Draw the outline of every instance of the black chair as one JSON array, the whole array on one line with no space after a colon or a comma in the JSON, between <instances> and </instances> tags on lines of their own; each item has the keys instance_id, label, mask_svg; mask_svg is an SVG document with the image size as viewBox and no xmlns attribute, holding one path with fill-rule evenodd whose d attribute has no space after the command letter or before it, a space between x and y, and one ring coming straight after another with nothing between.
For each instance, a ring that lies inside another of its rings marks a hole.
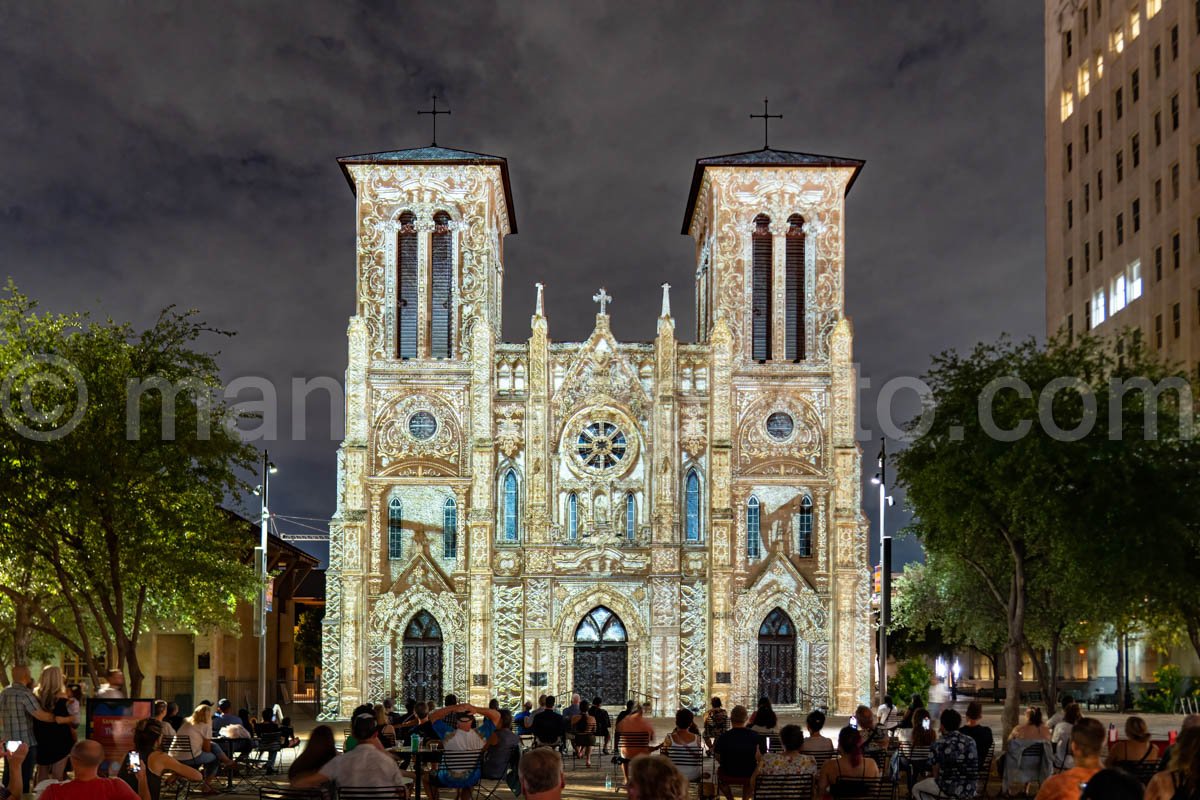
<instances>
[{"instance_id":1,"label":"black chair","mask_svg":"<svg viewBox=\"0 0 1200 800\"><path fill-rule=\"evenodd\" d=\"M939 766L939 779L944 778L947 782L964 783L976 778L978 774L978 764L969 764L950 763ZM945 800L955 800L939 790L936 797Z\"/></svg>"},{"instance_id":2,"label":"black chair","mask_svg":"<svg viewBox=\"0 0 1200 800\"><path fill-rule=\"evenodd\" d=\"M1156 748L1151 748L1147 755L1139 761L1123 761L1115 762L1114 766L1133 774L1145 787L1158 771L1157 767L1159 759Z\"/></svg>"},{"instance_id":3,"label":"black chair","mask_svg":"<svg viewBox=\"0 0 1200 800\"><path fill-rule=\"evenodd\" d=\"M910 793L918 778L928 774L930 770L930 748L926 746L916 746L910 743L901 747L898 756L898 769L893 777L898 780L900 772L905 773Z\"/></svg>"},{"instance_id":4,"label":"black chair","mask_svg":"<svg viewBox=\"0 0 1200 800\"><path fill-rule=\"evenodd\" d=\"M705 754L701 747L673 747L665 744L661 752L682 772L689 772L697 768L698 776L692 783L703 782L708 773L704 771Z\"/></svg>"},{"instance_id":5,"label":"black chair","mask_svg":"<svg viewBox=\"0 0 1200 800\"><path fill-rule=\"evenodd\" d=\"M761 774L754 780L753 795L756 800L807 800L813 796L813 774Z\"/></svg>"},{"instance_id":6,"label":"black chair","mask_svg":"<svg viewBox=\"0 0 1200 800\"><path fill-rule=\"evenodd\" d=\"M987 750L979 760L976 778L977 782L977 796L988 798L987 789L991 774L995 752L993 743Z\"/></svg>"},{"instance_id":7,"label":"black chair","mask_svg":"<svg viewBox=\"0 0 1200 800\"><path fill-rule=\"evenodd\" d=\"M890 800L894 797L896 784L887 778L881 777L868 779L858 778L841 778L831 785L830 793L837 800L847 800L851 798L855 800Z\"/></svg>"},{"instance_id":8,"label":"black chair","mask_svg":"<svg viewBox=\"0 0 1200 800\"><path fill-rule=\"evenodd\" d=\"M626 733L614 732L614 752L612 762L620 768L629 763L632 759L621 755L621 747L632 748L648 748L650 743L650 734L646 732L638 732Z\"/></svg>"},{"instance_id":9,"label":"black chair","mask_svg":"<svg viewBox=\"0 0 1200 800\"><path fill-rule=\"evenodd\" d=\"M443 750L440 755L435 775L444 772L457 780L459 776L465 777L474 774L474 779L469 786L474 787L478 785L480 777L480 769L483 751ZM367 798L356 798L352 800L370 800Z\"/></svg>"},{"instance_id":10,"label":"black chair","mask_svg":"<svg viewBox=\"0 0 1200 800\"><path fill-rule=\"evenodd\" d=\"M518 767L522 750L519 740L517 744L509 745L510 751L506 761L507 765L505 772L499 778L493 778L481 775L479 783L475 786L474 800L489 800L495 796L502 786L507 788L508 784L507 778L510 773L515 773Z\"/></svg>"}]
</instances>

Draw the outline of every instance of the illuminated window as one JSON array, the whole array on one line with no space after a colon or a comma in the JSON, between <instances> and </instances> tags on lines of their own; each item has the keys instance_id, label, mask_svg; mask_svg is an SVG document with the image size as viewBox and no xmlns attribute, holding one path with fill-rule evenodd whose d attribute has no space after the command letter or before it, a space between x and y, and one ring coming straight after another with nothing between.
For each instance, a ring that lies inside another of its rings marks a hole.
<instances>
[{"instance_id":1,"label":"illuminated window","mask_svg":"<svg viewBox=\"0 0 1200 800\"><path fill-rule=\"evenodd\" d=\"M1126 303L1126 278L1124 274L1115 277L1111 284L1111 290L1109 300L1110 304L1109 313L1114 315L1125 307Z\"/></svg>"},{"instance_id":2,"label":"illuminated window","mask_svg":"<svg viewBox=\"0 0 1200 800\"><path fill-rule=\"evenodd\" d=\"M1141 272L1140 259L1136 259L1130 264L1127 271L1127 303L1131 302L1139 298L1142 294L1143 285Z\"/></svg>"},{"instance_id":3,"label":"illuminated window","mask_svg":"<svg viewBox=\"0 0 1200 800\"><path fill-rule=\"evenodd\" d=\"M634 540L636 532L636 526L637 520L635 499L633 493L629 491L625 498L625 518L626 538L630 541Z\"/></svg>"},{"instance_id":4,"label":"illuminated window","mask_svg":"<svg viewBox=\"0 0 1200 800\"><path fill-rule=\"evenodd\" d=\"M693 469L688 472L685 485L686 518L685 523L685 541L694 542L700 541L700 527L701 523L700 510L701 491L700 482L697 472Z\"/></svg>"},{"instance_id":5,"label":"illuminated window","mask_svg":"<svg viewBox=\"0 0 1200 800\"><path fill-rule=\"evenodd\" d=\"M519 508L518 482L515 471L510 469L505 476L504 485L504 540L514 542L518 540Z\"/></svg>"},{"instance_id":6,"label":"illuminated window","mask_svg":"<svg viewBox=\"0 0 1200 800\"><path fill-rule=\"evenodd\" d=\"M1124 51L1125 43L1124 28L1122 26L1115 29L1110 36L1110 48L1114 55L1119 55Z\"/></svg>"},{"instance_id":7,"label":"illuminated window","mask_svg":"<svg viewBox=\"0 0 1200 800\"><path fill-rule=\"evenodd\" d=\"M1093 328L1104 322L1106 318L1106 301L1104 289L1097 289L1092 298L1091 309L1091 327Z\"/></svg>"},{"instance_id":8,"label":"illuminated window","mask_svg":"<svg viewBox=\"0 0 1200 800\"><path fill-rule=\"evenodd\" d=\"M801 501L797 525L798 532L797 555L804 557L811 557L812 553L813 507L812 499L806 495Z\"/></svg>"},{"instance_id":9,"label":"illuminated window","mask_svg":"<svg viewBox=\"0 0 1200 800\"><path fill-rule=\"evenodd\" d=\"M1072 90L1068 88L1063 90L1062 97L1061 120L1065 121L1071 116L1074 110L1074 98Z\"/></svg>"},{"instance_id":10,"label":"illuminated window","mask_svg":"<svg viewBox=\"0 0 1200 800\"><path fill-rule=\"evenodd\" d=\"M1090 91L1090 69L1088 63L1083 63L1078 70L1078 78L1079 94L1081 99L1087 96Z\"/></svg>"},{"instance_id":11,"label":"illuminated window","mask_svg":"<svg viewBox=\"0 0 1200 800\"><path fill-rule=\"evenodd\" d=\"M1135 8L1130 11L1129 18L1129 37L1130 41L1136 40L1140 33L1140 14L1139 9Z\"/></svg>"},{"instance_id":12,"label":"illuminated window","mask_svg":"<svg viewBox=\"0 0 1200 800\"><path fill-rule=\"evenodd\" d=\"M1095 55L1096 71L1097 79L1099 80L1103 77L1104 67L1104 57L1102 52L1097 51Z\"/></svg>"},{"instance_id":13,"label":"illuminated window","mask_svg":"<svg viewBox=\"0 0 1200 800\"><path fill-rule=\"evenodd\" d=\"M1162 4L1162 0L1147 0L1146 5L1146 17L1148 20L1152 18L1161 10Z\"/></svg>"}]
</instances>

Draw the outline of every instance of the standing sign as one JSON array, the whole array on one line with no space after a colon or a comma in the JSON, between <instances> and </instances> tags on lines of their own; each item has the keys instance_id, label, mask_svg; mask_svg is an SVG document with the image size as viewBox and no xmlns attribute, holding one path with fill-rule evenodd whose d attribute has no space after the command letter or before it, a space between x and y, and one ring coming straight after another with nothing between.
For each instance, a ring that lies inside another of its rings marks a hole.
<instances>
[{"instance_id":1,"label":"standing sign","mask_svg":"<svg viewBox=\"0 0 1200 800\"><path fill-rule=\"evenodd\" d=\"M100 698L87 698L85 736L99 742L104 749L104 758L100 770L102 775L115 776L128 752L133 749L134 730L138 720L151 717L154 699Z\"/></svg>"}]
</instances>

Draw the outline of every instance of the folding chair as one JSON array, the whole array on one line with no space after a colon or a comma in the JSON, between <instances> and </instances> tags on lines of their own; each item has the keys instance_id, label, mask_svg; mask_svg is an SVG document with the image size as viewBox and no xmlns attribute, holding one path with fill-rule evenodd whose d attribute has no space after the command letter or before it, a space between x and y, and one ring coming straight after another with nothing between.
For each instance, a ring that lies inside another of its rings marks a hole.
<instances>
[{"instance_id":1,"label":"folding chair","mask_svg":"<svg viewBox=\"0 0 1200 800\"><path fill-rule=\"evenodd\" d=\"M1124 761L1116 762L1114 766L1125 770L1134 775L1145 787L1157 772L1158 760L1156 749L1152 749L1139 761Z\"/></svg>"},{"instance_id":2,"label":"folding chair","mask_svg":"<svg viewBox=\"0 0 1200 800\"><path fill-rule=\"evenodd\" d=\"M813 796L813 774L760 774L755 780L753 790L753 796L755 800L807 800Z\"/></svg>"},{"instance_id":3,"label":"folding chair","mask_svg":"<svg viewBox=\"0 0 1200 800\"><path fill-rule=\"evenodd\" d=\"M402 796L407 796L409 790L412 786L412 780L405 778L406 782L396 786L384 787L359 787L351 786L339 787L337 791L338 800L396 800Z\"/></svg>"},{"instance_id":4,"label":"folding chair","mask_svg":"<svg viewBox=\"0 0 1200 800\"><path fill-rule=\"evenodd\" d=\"M330 794L325 788L313 788L299 789L276 785L260 787L258 792L259 800L330 800Z\"/></svg>"},{"instance_id":5,"label":"folding chair","mask_svg":"<svg viewBox=\"0 0 1200 800\"><path fill-rule=\"evenodd\" d=\"M994 760L994 744L988 747L986 752L979 761L976 779L977 781L977 796L987 798L988 796L987 790Z\"/></svg>"},{"instance_id":6,"label":"folding chair","mask_svg":"<svg viewBox=\"0 0 1200 800\"><path fill-rule=\"evenodd\" d=\"M445 773L455 780L465 779L473 774L474 778L470 785L471 789L477 787L480 782L480 770L483 751L446 750L442 749L436 770L430 773L430 778ZM368 798L347 798L344 800L371 800Z\"/></svg>"},{"instance_id":7,"label":"folding chair","mask_svg":"<svg viewBox=\"0 0 1200 800\"><path fill-rule=\"evenodd\" d=\"M498 778L489 778L482 775L473 795L474 800L490 800L502 786L508 787L507 776L517 769L521 755L521 747L519 743L515 745L510 745L510 751L505 772Z\"/></svg>"},{"instance_id":8,"label":"folding chair","mask_svg":"<svg viewBox=\"0 0 1200 800\"><path fill-rule=\"evenodd\" d=\"M940 775L949 781L958 782L966 782L977 776L978 765L960 764L944 764L940 768ZM939 789L934 797L938 800L955 800L950 796L945 794ZM911 795L910 791L911 800L924 800Z\"/></svg>"},{"instance_id":9,"label":"folding chair","mask_svg":"<svg viewBox=\"0 0 1200 800\"><path fill-rule=\"evenodd\" d=\"M623 781L624 772L622 768L632 760L621 755L621 747L630 748L648 748L650 743L650 734L646 732L640 732L626 733L614 732L614 753L612 762L621 772Z\"/></svg>"},{"instance_id":10,"label":"folding chair","mask_svg":"<svg viewBox=\"0 0 1200 800\"><path fill-rule=\"evenodd\" d=\"M702 747L672 747L668 745L663 747L661 752L682 772L687 772L694 768L699 768L699 776L694 780L689 782L693 784L704 782L706 777L710 777L704 770L705 755Z\"/></svg>"}]
</instances>

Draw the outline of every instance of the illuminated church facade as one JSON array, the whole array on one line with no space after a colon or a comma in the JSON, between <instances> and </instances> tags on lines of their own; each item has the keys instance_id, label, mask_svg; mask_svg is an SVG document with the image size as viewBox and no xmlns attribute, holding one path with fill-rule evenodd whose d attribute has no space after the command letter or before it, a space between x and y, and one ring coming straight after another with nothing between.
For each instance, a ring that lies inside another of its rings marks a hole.
<instances>
[{"instance_id":1,"label":"illuminated church facade","mask_svg":"<svg viewBox=\"0 0 1200 800\"><path fill-rule=\"evenodd\" d=\"M541 285L526 342L500 342L505 236L517 233L507 162L502 158L434 146L339 159L356 199L357 306L348 327L347 428L338 456L337 510L331 522L321 715L345 719L358 704L383 698L439 698L450 691L481 705L494 696L508 708L544 693L650 701L659 713L705 705L710 694L746 704L765 694L784 707L824 706L845 714L870 695L872 647L867 526L861 507L851 326L844 314L845 197L863 162L769 149L697 161L682 231L695 239L695 343L678 340L666 285L653 343L619 343L610 331L607 292L598 291L594 330L585 342L554 342Z\"/></svg>"}]
</instances>

